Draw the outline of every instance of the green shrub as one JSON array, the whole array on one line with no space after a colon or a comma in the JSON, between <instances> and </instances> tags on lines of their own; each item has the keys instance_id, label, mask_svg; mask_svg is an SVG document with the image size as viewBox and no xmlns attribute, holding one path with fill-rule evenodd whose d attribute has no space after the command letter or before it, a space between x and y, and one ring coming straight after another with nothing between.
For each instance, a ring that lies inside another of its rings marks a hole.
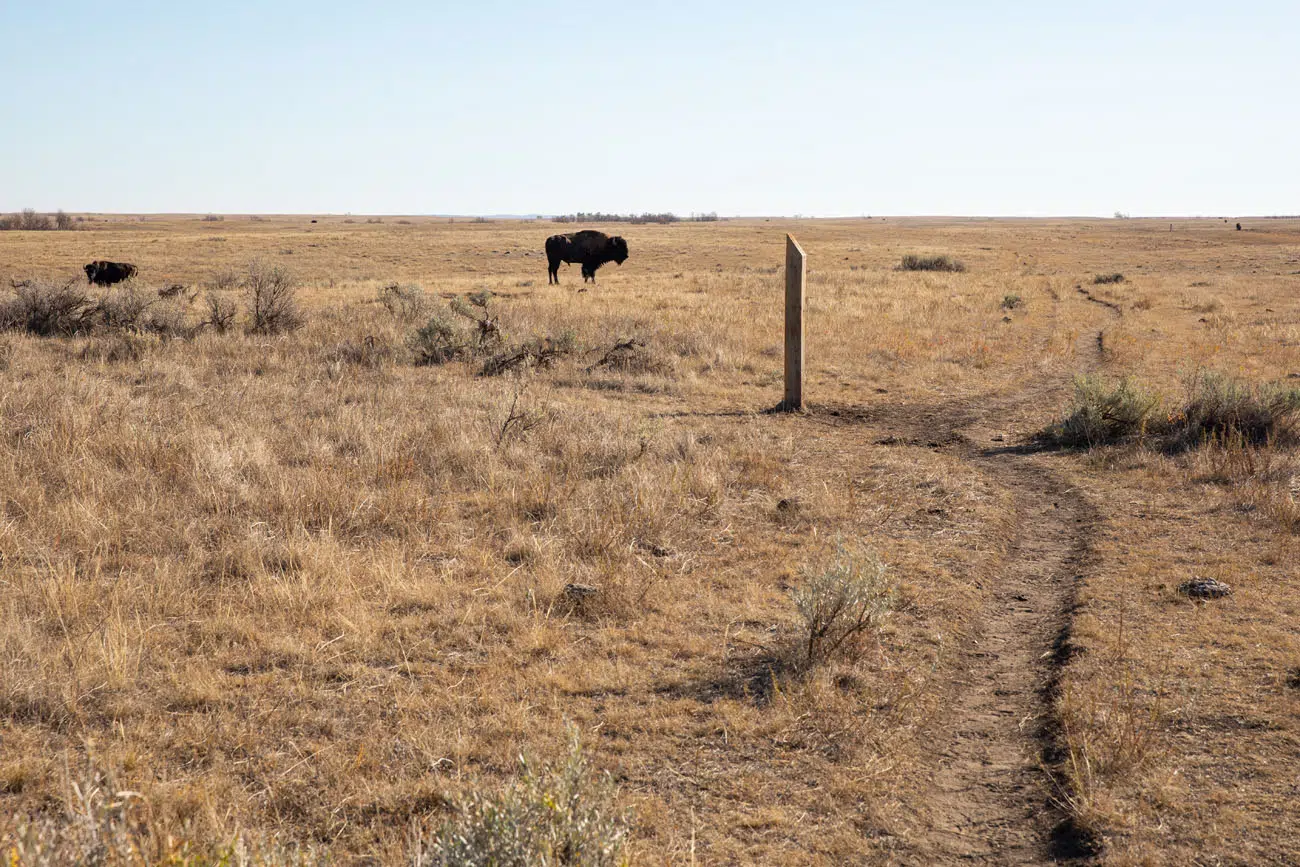
<instances>
[{"instance_id":1,"label":"green shrub","mask_svg":"<svg viewBox=\"0 0 1300 867\"><path fill-rule=\"evenodd\" d=\"M537 768L521 756L519 778L513 785L500 792L473 791L454 800L457 816L442 826L427 851L415 852L413 867L612 867L627 864L628 817L615 807L615 787L608 776L591 773L576 736L564 764Z\"/></svg>"},{"instance_id":2,"label":"green shrub","mask_svg":"<svg viewBox=\"0 0 1300 867\"><path fill-rule=\"evenodd\" d=\"M888 580L886 566L874 553L867 551L852 551L838 543L835 556L829 566L812 573L805 572L805 582L793 592L795 605L804 621L806 659L809 664L828 659L837 652L846 648L866 631L879 629L894 604L896 593L894 585Z\"/></svg>"},{"instance_id":3,"label":"green shrub","mask_svg":"<svg viewBox=\"0 0 1300 867\"><path fill-rule=\"evenodd\" d=\"M1099 376L1078 376L1074 381L1074 402L1066 418L1053 424L1039 435L1042 440L1069 447L1090 447L1116 442L1145 433L1153 413L1159 405L1159 398L1143 391L1134 381L1127 377L1112 385Z\"/></svg>"},{"instance_id":4,"label":"green shrub","mask_svg":"<svg viewBox=\"0 0 1300 867\"><path fill-rule=\"evenodd\" d=\"M1023 305L1023 300L1021 296L1017 294L1005 294L1001 304L1004 309L1009 310L1015 309Z\"/></svg>"},{"instance_id":5,"label":"green shrub","mask_svg":"<svg viewBox=\"0 0 1300 867\"><path fill-rule=\"evenodd\" d=\"M946 255L937 255L925 256L914 254L908 254L903 257L898 270L910 271L964 272L967 268L961 261Z\"/></svg>"}]
</instances>

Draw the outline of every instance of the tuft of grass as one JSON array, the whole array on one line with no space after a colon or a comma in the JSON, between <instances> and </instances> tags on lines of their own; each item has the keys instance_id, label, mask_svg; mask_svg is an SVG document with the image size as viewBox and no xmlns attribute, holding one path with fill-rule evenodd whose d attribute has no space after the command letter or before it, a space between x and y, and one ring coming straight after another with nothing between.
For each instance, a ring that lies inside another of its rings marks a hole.
<instances>
[{"instance_id":1,"label":"tuft of grass","mask_svg":"<svg viewBox=\"0 0 1300 867\"><path fill-rule=\"evenodd\" d=\"M264 845L240 835L216 842L199 842L184 835L179 837L163 829L156 820L152 803L141 793L128 789L102 770L90 765L78 778L69 782L63 811L0 818L0 861L7 867L55 867L68 864L97 865L177 865L181 867L211 867L234 864L273 867L318 863L324 853L308 848L274 844Z\"/></svg>"},{"instance_id":2,"label":"tuft of grass","mask_svg":"<svg viewBox=\"0 0 1300 867\"><path fill-rule=\"evenodd\" d=\"M84 361L100 361L112 364L141 361L149 347L147 339L131 333L121 333L104 338L93 338L84 346L79 354L79 358Z\"/></svg>"},{"instance_id":3,"label":"tuft of grass","mask_svg":"<svg viewBox=\"0 0 1300 867\"><path fill-rule=\"evenodd\" d=\"M1125 281L1125 276L1121 273L1116 272L1107 274L1096 274L1092 282L1096 285L1118 284Z\"/></svg>"},{"instance_id":4,"label":"tuft of grass","mask_svg":"<svg viewBox=\"0 0 1300 867\"><path fill-rule=\"evenodd\" d=\"M609 774L593 774L575 734L564 762L537 767L522 755L519 759L519 780L501 792L473 790L454 799L457 816L443 825L426 850L419 844L411 862L414 867L555 867L560 864L575 867L613 867L630 863L626 848L630 819L616 807L616 790Z\"/></svg>"},{"instance_id":5,"label":"tuft of grass","mask_svg":"<svg viewBox=\"0 0 1300 867\"><path fill-rule=\"evenodd\" d=\"M326 353L326 362L333 364L345 364L374 369L393 360L394 354L392 347L384 343L373 335L367 335L359 340L346 340L338 344Z\"/></svg>"},{"instance_id":6,"label":"tuft of grass","mask_svg":"<svg viewBox=\"0 0 1300 867\"><path fill-rule=\"evenodd\" d=\"M929 271L958 273L966 270L965 264L956 258L946 255L929 255L907 254L901 260L898 270L907 271Z\"/></svg>"},{"instance_id":7,"label":"tuft of grass","mask_svg":"<svg viewBox=\"0 0 1300 867\"><path fill-rule=\"evenodd\" d=\"M1167 712L1164 673L1153 689L1144 686L1125 631L1125 613L1122 603L1118 615L1113 657L1106 659L1107 669L1115 674L1113 682L1100 689L1096 683L1067 683L1056 702L1063 754L1057 782L1060 786L1058 803L1090 838L1099 838L1108 824L1106 804L1111 792L1138 777L1143 770L1160 761L1166 749L1163 718Z\"/></svg>"},{"instance_id":8,"label":"tuft of grass","mask_svg":"<svg viewBox=\"0 0 1300 867\"><path fill-rule=\"evenodd\" d=\"M207 283L207 287L213 291L228 291L238 288L242 279L238 271L231 269L224 269L214 273Z\"/></svg>"},{"instance_id":9,"label":"tuft of grass","mask_svg":"<svg viewBox=\"0 0 1300 867\"><path fill-rule=\"evenodd\" d=\"M838 542L835 556L830 564L813 572L805 571L805 582L793 592L796 607L804 622L804 645L807 663L824 662L839 652L852 646L864 633L879 629L894 606L897 593L893 582L889 580L886 565L871 551L850 549Z\"/></svg>"},{"instance_id":10,"label":"tuft of grass","mask_svg":"<svg viewBox=\"0 0 1300 867\"><path fill-rule=\"evenodd\" d=\"M1005 294L1001 303L1002 308L1008 310L1013 310L1023 305L1023 298L1018 294Z\"/></svg>"}]
</instances>

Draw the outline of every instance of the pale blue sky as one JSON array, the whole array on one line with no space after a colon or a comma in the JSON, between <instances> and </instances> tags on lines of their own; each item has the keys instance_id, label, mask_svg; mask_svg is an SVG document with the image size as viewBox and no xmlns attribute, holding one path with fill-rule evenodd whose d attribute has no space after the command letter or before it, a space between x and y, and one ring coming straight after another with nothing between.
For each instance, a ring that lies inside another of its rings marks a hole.
<instances>
[{"instance_id":1,"label":"pale blue sky","mask_svg":"<svg viewBox=\"0 0 1300 867\"><path fill-rule=\"evenodd\" d=\"M603 2L487 0L476 2L45 2L0 0L4 74L0 92L0 207L135 212L559 213L577 210L805 214L1159 215L1300 213L1300 2L915 2Z\"/></svg>"}]
</instances>

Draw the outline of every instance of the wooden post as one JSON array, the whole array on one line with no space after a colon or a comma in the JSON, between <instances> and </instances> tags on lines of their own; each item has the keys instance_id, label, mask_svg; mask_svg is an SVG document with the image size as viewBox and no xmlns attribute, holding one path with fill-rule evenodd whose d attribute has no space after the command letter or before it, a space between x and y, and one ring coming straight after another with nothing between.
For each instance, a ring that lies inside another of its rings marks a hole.
<instances>
[{"instance_id":1,"label":"wooden post","mask_svg":"<svg viewBox=\"0 0 1300 867\"><path fill-rule=\"evenodd\" d=\"M787 234L786 258L784 398L779 408L784 411L800 411L803 407L804 360L804 326L803 322L806 270L805 253L793 237Z\"/></svg>"}]
</instances>

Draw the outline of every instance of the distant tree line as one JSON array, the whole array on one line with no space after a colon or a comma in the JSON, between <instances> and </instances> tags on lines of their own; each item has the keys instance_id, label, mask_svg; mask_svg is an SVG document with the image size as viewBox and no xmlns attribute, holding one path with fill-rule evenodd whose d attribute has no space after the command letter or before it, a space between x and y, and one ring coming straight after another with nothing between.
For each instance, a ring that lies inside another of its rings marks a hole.
<instances>
[{"instance_id":1,"label":"distant tree line","mask_svg":"<svg viewBox=\"0 0 1300 867\"><path fill-rule=\"evenodd\" d=\"M558 223L596 223L667 224L679 222L711 222L720 220L716 212L693 214L685 218L670 212L658 213L624 214L610 214L598 212L580 212L569 215L559 215L552 217L552 221Z\"/></svg>"},{"instance_id":2,"label":"distant tree line","mask_svg":"<svg viewBox=\"0 0 1300 867\"><path fill-rule=\"evenodd\" d=\"M0 230L20 230L31 231L54 230L70 230L75 228L75 220L61 209L53 215L41 214L30 208L17 213L0 216Z\"/></svg>"}]
</instances>

